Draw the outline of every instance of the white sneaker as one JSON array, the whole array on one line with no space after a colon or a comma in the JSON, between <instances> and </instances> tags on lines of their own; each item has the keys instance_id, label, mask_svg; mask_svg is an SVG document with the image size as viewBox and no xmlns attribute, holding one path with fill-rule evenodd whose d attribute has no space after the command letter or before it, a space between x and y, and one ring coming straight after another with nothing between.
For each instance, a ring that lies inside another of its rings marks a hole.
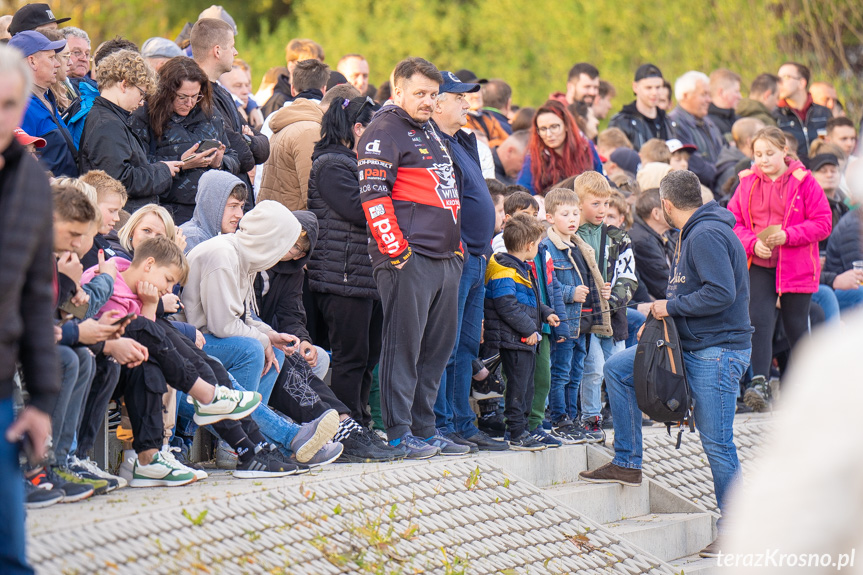
<instances>
[{"instance_id":1,"label":"white sneaker","mask_svg":"<svg viewBox=\"0 0 863 575\"><path fill-rule=\"evenodd\" d=\"M183 469L191 472L196 475L196 480L200 481L207 478L208 474L203 470L195 469L185 465L177 460L173 452L181 452L180 448L176 447L171 447L167 445L163 445L161 451L167 460L168 459Z\"/></svg>"},{"instance_id":2,"label":"white sneaker","mask_svg":"<svg viewBox=\"0 0 863 575\"><path fill-rule=\"evenodd\" d=\"M106 480L115 480L118 484L118 488L122 488L128 486L128 480L121 476L116 476L105 471L99 468L97 464L88 458L84 459L80 459L75 456L69 456L68 461L68 465L73 468L79 467L82 468L91 474Z\"/></svg>"},{"instance_id":3,"label":"white sneaker","mask_svg":"<svg viewBox=\"0 0 863 575\"><path fill-rule=\"evenodd\" d=\"M185 485L196 481L196 476L194 472L183 467L172 458L165 458L163 451L157 451L149 465L143 465L136 459L133 472L133 477L129 484L132 487L172 487Z\"/></svg>"},{"instance_id":4,"label":"white sneaker","mask_svg":"<svg viewBox=\"0 0 863 575\"><path fill-rule=\"evenodd\" d=\"M250 414L260 405L262 398L260 394L256 392L243 391L231 389L223 386L216 386L214 398L210 404L202 404L188 395L187 402L195 406L194 422L200 426L209 425L224 420L239 420Z\"/></svg>"}]
</instances>

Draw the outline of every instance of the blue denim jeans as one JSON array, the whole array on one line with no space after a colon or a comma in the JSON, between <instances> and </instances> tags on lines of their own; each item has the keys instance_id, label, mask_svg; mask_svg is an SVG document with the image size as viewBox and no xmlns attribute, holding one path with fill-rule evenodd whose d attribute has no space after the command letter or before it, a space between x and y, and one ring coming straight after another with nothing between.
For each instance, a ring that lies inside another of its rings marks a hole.
<instances>
[{"instance_id":1,"label":"blue denim jeans","mask_svg":"<svg viewBox=\"0 0 863 575\"><path fill-rule=\"evenodd\" d=\"M838 301L839 309L842 311L853 309L863 304L863 289L858 288L851 290L835 290L835 296Z\"/></svg>"},{"instance_id":2,"label":"blue denim jeans","mask_svg":"<svg viewBox=\"0 0 863 575\"><path fill-rule=\"evenodd\" d=\"M459 329L454 346L443 376L434 407L436 426L444 434L456 432L467 438L478 432L475 422L476 416L469 404L472 375L472 361L478 356L482 328L486 259L480 256L466 255L459 286L458 305L458 319Z\"/></svg>"},{"instance_id":3,"label":"blue denim jeans","mask_svg":"<svg viewBox=\"0 0 863 575\"><path fill-rule=\"evenodd\" d=\"M603 376L603 368L607 360L613 355L625 349L626 341L615 342L611 337L600 337L594 334L587 334L578 338L584 341L587 348L587 337L591 338L590 344L585 357L581 387L581 399L582 417L587 418L601 415L601 388Z\"/></svg>"},{"instance_id":4,"label":"blue denim jeans","mask_svg":"<svg viewBox=\"0 0 863 575\"><path fill-rule=\"evenodd\" d=\"M26 559L25 546L26 538L23 481L18 461L19 451L18 445L10 443L5 439L6 429L14 422L13 402L11 398L0 400L0 515L3 519L0 523L0 573L12 575L32 574L33 572Z\"/></svg>"},{"instance_id":5,"label":"blue denim jeans","mask_svg":"<svg viewBox=\"0 0 863 575\"><path fill-rule=\"evenodd\" d=\"M239 337L219 338L210 334L204 334L206 342L203 349L207 354L218 359L245 391L258 391L262 396L263 404L268 402L279 373L271 367L265 375L261 375L265 363L263 346L257 339L246 337ZM280 368L284 363L284 353L280 350L274 349Z\"/></svg>"},{"instance_id":6,"label":"blue denim jeans","mask_svg":"<svg viewBox=\"0 0 863 575\"><path fill-rule=\"evenodd\" d=\"M289 448L291 442L301 427L296 423L274 412L263 400L261 404L251 415L252 419L271 443ZM178 419L177 424L183 435L193 436L198 426L194 422L194 407L186 401L187 394L177 391ZM229 370L228 374L235 389L249 391L237 381L233 374ZM260 347L256 340L250 340ZM270 371L275 371L272 367Z\"/></svg>"},{"instance_id":7,"label":"blue denim jeans","mask_svg":"<svg viewBox=\"0 0 863 575\"><path fill-rule=\"evenodd\" d=\"M95 372L95 358L87 347L69 347L60 345L57 350L60 358L61 380L61 387L54 410L51 415L53 448L54 457L57 464L64 466L74 443L79 421Z\"/></svg>"},{"instance_id":8,"label":"blue denim jeans","mask_svg":"<svg viewBox=\"0 0 863 575\"><path fill-rule=\"evenodd\" d=\"M817 292L812 294L812 302L821 307L825 314L825 318L827 322L838 322L840 318L840 304L837 297L839 293L834 293L834 290L828 286L820 284Z\"/></svg>"},{"instance_id":9,"label":"blue denim jeans","mask_svg":"<svg viewBox=\"0 0 863 575\"><path fill-rule=\"evenodd\" d=\"M548 401L550 411L551 423L553 424L561 420L565 416L573 420L577 417L578 394L580 389L586 353L585 346L585 338L581 337L575 339L567 339L561 343L551 340L551 383Z\"/></svg>"},{"instance_id":10,"label":"blue denim jeans","mask_svg":"<svg viewBox=\"0 0 863 575\"><path fill-rule=\"evenodd\" d=\"M626 314L628 326L628 336L626 340L626 346L627 348L635 346L638 342L637 335L639 330L646 320L646 316L634 308L626 308Z\"/></svg>"},{"instance_id":11,"label":"blue denim jeans","mask_svg":"<svg viewBox=\"0 0 863 575\"><path fill-rule=\"evenodd\" d=\"M739 379L749 364L751 350L730 350L717 347L682 354L695 406L694 422L699 434L713 476L715 493L720 511L725 508L725 497L730 486L739 476L740 467L733 439L733 423ZM633 347L615 355L605 365L604 371L614 423L614 465L639 470L642 466L642 413L638 407L633 382L633 366L637 348Z\"/></svg>"}]
</instances>

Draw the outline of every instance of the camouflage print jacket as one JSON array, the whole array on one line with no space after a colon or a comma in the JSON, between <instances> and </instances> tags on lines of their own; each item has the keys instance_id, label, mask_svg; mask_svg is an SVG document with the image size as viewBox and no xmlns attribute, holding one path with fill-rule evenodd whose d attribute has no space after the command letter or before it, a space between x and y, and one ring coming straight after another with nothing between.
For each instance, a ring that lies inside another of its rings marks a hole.
<instances>
[{"instance_id":1,"label":"camouflage print jacket","mask_svg":"<svg viewBox=\"0 0 863 575\"><path fill-rule=\"evenodd\" d=\"M240 164L236 151L231 148L222 117L215 109L211 117L204 114L200 107L196 107L185 117L173 114L168 121L161 139L157 141L150 127L148 108L146 104L136 110L129 119L130 128L143 143L150 163L181 160L181 155L201 140L210 139L218 140L227 146L220 169L236 175L240 172ZM177 204L194 205L199 178L209 169L197 168L189 170L182 170L173 180L171 188L160 196L160 202L164 204Z\"/></svg>"}]
</instances>

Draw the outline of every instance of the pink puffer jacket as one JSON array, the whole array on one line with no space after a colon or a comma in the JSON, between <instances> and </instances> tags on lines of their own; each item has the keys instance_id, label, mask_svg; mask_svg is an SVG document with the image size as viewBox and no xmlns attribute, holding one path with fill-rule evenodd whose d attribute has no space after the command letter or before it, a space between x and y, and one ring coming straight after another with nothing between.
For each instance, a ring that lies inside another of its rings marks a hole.
<instances>
[{"instance_id":1,"label":"pink puffer jacket","mask_svg":"<svg viewBox=\"0 0 863 575\"><path fill-rule=\"evenodd\" d=\"M789 163L788 172L781 178L785 183L785 209L782 228L787 233L787 243L778 247L777 282L777 293L813 293L817 291L821 269L818 242L828 237L832 229L832 220L830 208L824 192L812 175L799 161L794 160ZM753 191L757 192L760 186L773 184L757 167L740 172L740 183L728 206L737 220L734 231L741 241L751 262L757 237L753 229L752 218L753 208L752 203Z\"/></svg>"}]
</instances>

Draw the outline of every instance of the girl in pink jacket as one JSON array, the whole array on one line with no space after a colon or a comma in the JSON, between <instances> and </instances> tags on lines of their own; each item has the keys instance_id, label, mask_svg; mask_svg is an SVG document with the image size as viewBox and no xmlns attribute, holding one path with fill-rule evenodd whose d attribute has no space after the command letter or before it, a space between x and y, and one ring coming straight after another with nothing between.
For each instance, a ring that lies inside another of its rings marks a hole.
<instances>
[{"instance_id":1,"label":"girl in pink jacket","mask_svg":"<svg viewBox=\"0 0 863 575\"><path fill-rule=\"evenodd\" d=\"M781 312L787 338L791 349L808 330L809 307L812 294L817 291L821 269L818 242L828 237L832 228L831 210L823 190L802 163L787 156L785 134L777 128L769 127L758 132L753 141L753 168L740 172L740 183L728 206L738 222L733 229L743 244L750 262L750 317L754 328L751 363L755 377L743 398L746 404L759 411L766 408L766 382L772 360L772 345L777 314ZM780 305L777 311L777 297Z\"/></svg>"}]
</instances>

